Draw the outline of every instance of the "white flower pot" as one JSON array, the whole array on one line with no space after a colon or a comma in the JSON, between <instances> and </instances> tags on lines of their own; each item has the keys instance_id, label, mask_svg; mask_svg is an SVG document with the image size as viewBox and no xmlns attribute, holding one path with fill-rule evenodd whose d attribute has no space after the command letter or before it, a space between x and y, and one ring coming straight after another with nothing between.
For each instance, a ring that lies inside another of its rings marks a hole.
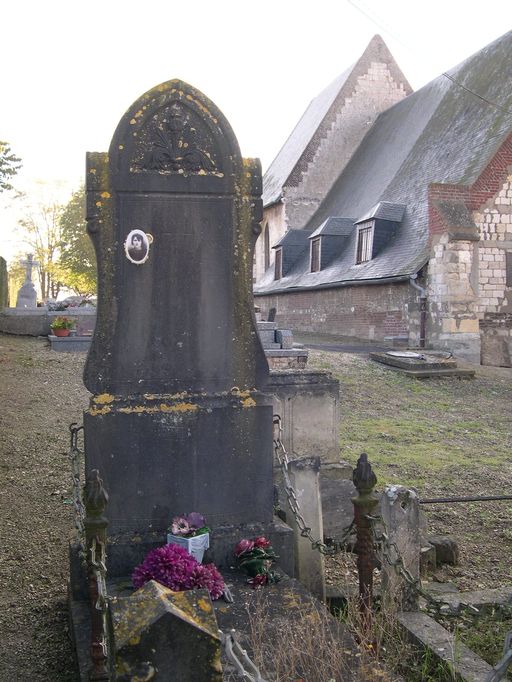
<instances>
[{"instance_id":1,"label":"white flower pot","mask_svg":"<svg viewBox=\"0 0 512 682\"><path fill-rule=\"evenodd\" d=\"M204 553L209 547L209 533L205 533L197 536L188 538L180 536L176 536L168 532L167 537L167 544L176 544L183 547L200 563L202 563Z\"/></svg>"}]
</instances>

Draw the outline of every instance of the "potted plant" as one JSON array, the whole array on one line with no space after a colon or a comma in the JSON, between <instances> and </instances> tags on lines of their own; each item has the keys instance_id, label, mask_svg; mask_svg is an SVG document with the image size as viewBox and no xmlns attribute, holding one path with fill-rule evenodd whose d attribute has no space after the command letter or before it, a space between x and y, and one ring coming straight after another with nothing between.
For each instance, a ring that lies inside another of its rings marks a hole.
<instances>
[{"instance_id":1,"label":"potted plant","mask_svg":"<svg viewBox=\"0 0 512 682\"><path fill-rule=\"evenodd\" d=\"M170 527L168 528L167 541L168 544L176 544L184 547L200 564L202 561L205 550L209 548L209 536L210 530L206 524L204 517L195 511L186 515L179 517L174 517Z\"/></svg>"},{"instance_id":2,"label":"potted plant","mask_svg":"<svg viewBox=\"0 0 512 682\"><path fill-rule=\"evenodd\" d=\"M59 316L54 319L50 325L50 327L54 335L60 337L64 337L69 335L71 330L74 326L74 321L70 318L63 316Z\"/></svg>"}]
</instances>

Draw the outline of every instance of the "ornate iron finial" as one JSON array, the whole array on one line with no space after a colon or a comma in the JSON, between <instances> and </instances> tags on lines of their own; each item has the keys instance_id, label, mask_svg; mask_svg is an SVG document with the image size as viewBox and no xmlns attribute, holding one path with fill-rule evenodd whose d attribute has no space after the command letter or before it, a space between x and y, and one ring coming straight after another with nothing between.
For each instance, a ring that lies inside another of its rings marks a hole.
<instances>
[{"instance_id":1,"label":"ornate iron finial","mask_svg":"<svg viewBox=\"0 0 512 682\"><path fill-rule=\"evenodd\" d=\"M93 469L90 473L85 485L85 491L84 499L87 512L87 516L100 517L105 510L108 502L108 494L103 486L103 482L99 475L99 471L97 469Z\"/></svg>"},{"instance_id":2,"label":"ornate iron finial","mask_svg":"<svg viewBox=\"0 0 512 682\"><path fill-rule=\"evenodd\" d=\"M362 453L358 460L356 468L353 473L353 482L355 486L360 493L365 492L369 492L373 489L377 482L377 478L368 459L367 453Z\"/></svg>"}]
</instances>

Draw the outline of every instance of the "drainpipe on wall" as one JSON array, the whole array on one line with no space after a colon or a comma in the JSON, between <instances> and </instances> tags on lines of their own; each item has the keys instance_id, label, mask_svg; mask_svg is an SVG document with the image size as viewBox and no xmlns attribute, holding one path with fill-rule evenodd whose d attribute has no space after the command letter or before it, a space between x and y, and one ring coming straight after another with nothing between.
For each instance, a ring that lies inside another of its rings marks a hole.
<instances>
[{"instance_id":1,"label":"drainpipe on wall","mask_svg":"<svg viewBox=\"0 0 512 682\"><path fill-rule=\"evenodd\" d=\"M419 275L415 274L410 276L409 283L419 292L420 300L420 333L419 344L420 348L425 348L426 342L426 325L427 303L427 293L425 289L415 282L418 276Z\"/></svg>"}]
</instances>

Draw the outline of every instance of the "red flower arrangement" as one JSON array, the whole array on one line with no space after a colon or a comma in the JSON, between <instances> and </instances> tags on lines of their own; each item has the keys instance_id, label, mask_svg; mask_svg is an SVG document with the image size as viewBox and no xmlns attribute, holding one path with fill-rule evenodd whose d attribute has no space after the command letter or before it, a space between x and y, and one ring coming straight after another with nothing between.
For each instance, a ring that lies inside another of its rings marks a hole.
<instances>
[{"instance_id":1,"label":"red flower arrangement","mask_svg":"<svg viewBox=\"0 0 512 682\"><path fill-rule=\"evenodd\" d=\"M235 548L234 552L238 567L250 576L247 582L254 588L257 588L267 584L276 582L280 579L271 569L272 564L278 558L273 549L270 542L263 535L252 540L246 539L242 539Z\"/></svg>"}]
</instances>

